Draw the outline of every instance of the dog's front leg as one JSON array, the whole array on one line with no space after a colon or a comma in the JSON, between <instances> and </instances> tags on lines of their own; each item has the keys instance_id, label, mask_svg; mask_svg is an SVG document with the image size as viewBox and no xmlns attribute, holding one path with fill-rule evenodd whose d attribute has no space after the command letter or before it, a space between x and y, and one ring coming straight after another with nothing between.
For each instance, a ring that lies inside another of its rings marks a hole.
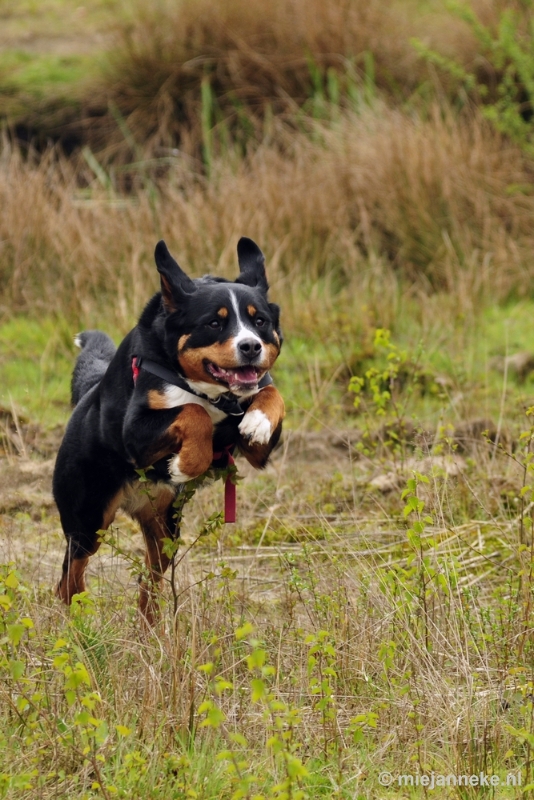
<instances>
[{"instance_id":1,"label":"dog's front leg","mask_svg":"<svg viewBox=\"0 0 534 800\"><path fill-rule=\"evenodd\" d=\"M209 469L213 459L213 424L207 412L199 404L185 404L180 409L174 420L146 450L143 459L148 466L170 455L168 466L171 481L176 484L184 483L201 475Z\"/></svg>"},{"instance_id":2,"label":"dog's front leg","mask_svg":"<svg viewBox=\"0 0 534 800\"><path fill-rule=\"evenodd\" d=\"M168 461L169 474L172 482L177 484L186 482L202 474L210 467L213 457L213 424L207 412L199 404L186 404L178 408L171 416L170 409L158 411L147 409L128 415L124 430L124 438L128 454L137 468L146 469L161 460L172 456Z\"/></svg>"},{"instance_id":3,"label":"dog's front leg","mask_svg":"<svg viewBox=\"0 0 534 800\"><path fill-rule=\"evenodd\" d=\"M186 404L168 432L180 443L179 452L169 460L168 467L172 482L176 484L184 483L201 475L209 469L213 460L213 423L205 409L195 404Z\"/></svg>"},{"instance_id":4,"label":"dog's front leg","mask_svg":"<svg viewBox=\"0 0 534 800\"><path fill-rule=\"evenodd\" d=\"M271 385L264 388L256 395L244 416L239 426L239 437L238 446L250 463L257 468L263 468L266 464L272 450L278 442L281 433L282 423L285 413L285 408L283 398L275 387Z\"/></svg>"}]
</instances>

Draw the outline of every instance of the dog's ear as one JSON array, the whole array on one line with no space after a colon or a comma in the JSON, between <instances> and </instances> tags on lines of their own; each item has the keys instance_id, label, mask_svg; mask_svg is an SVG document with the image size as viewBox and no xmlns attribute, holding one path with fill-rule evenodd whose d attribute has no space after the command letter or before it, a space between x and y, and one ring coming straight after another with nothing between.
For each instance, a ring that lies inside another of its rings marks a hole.
<instances>
[{"instance_id":1,"label":"dog's ear","mask_svg":"<svg viewBox=\"0 0 534 800\"><path fill-rule=\"evenodd\" d=\"M260 249L253 240L243 236L239 241L237 247L238 259L240 270L240 275L235 282L243 284L253 287L257 287L266 292L269 288L265 271L265 257Z\"/></svg>"},{"instance_id":2,"label":"dog's ear","mask_svg":"<svg viewBox=\"0 0 534 800\"><path fill-rule=\"evenodd\" d=\"M168 312L176 311L182 301L195 292L195 286L193 282L185 273L171 255L164 241L160 240L156 246L155 251L155 260L158 271L160 274L162 295L164 304Z\"/></svg>"}]
</instances>

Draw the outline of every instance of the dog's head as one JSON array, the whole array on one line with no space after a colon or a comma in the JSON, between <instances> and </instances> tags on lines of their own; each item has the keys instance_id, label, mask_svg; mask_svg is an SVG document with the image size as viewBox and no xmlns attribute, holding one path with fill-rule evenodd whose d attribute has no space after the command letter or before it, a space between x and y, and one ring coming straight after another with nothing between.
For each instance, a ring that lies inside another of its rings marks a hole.
<instances>
[{"instance_id":1,"label":"dog's head","mask_svg":"<svg viewBox=\"0 0 534 800\"><path fill-rule=\"evenodd\" d=\"M193 389L213 397L229 391L239 397L247 397L257 393L259 380L270 370L280 351L282 339L279 323L279 307L268 301L268 290L263 253L251 239L240 238L237 249L240 274L234 282L209 276L198 279L189 278L170 254L165 243L161 240L155 248L155 260L160 275L165 324L166 351Z\"/></svg>"}]
</instances>

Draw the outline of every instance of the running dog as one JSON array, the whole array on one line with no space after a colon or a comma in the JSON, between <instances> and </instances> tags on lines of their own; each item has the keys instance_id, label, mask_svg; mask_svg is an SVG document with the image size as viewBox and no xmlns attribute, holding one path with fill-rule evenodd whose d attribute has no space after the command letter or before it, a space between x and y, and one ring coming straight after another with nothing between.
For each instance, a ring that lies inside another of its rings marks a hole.
<instances>
[{"instance_id":1,"label":"running dog","mask_svg":"<svg viewBox=\"0 0 534 800\"><path fill-rule=\"evenodd\" d=\"M67 544L57 595L68 605L74 594L85 590L84 575L89 558L99 547L99 531L108 529L120 507L139 522L146 544L146 575L141 579L139 605L142 616L152 624L157 606L156 591L170 562L163 548L163 539L178 537L174 502L183 485L210 469L227 465L227 455L239 450L255 468L263 468L280 437L285 403L268 375L282 347L278 305L269 302L263 252L250 238L240 238L237 249L240 274L234 282L211 276L191 280L175 261L162 240L156 245L155 258L162 289L150 299L135 327L117 349L109 337L100 331L85 331L76 338L81 349L72 376L72 402L75 407L58 453L53 480L53 490ZM150 491L139 480L139 469L150 480Z\"/></svg>"}]
</instances>

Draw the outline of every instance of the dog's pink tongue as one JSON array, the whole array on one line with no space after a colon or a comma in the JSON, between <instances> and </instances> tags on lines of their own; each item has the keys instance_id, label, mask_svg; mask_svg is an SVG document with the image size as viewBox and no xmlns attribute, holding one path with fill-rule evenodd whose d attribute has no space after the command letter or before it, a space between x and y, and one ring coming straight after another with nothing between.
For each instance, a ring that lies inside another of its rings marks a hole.
<instances>
[{"instance_id":1,"label":"dog's pink tongue","mask_svg":"<svg viewBox=\"0 0 534 800\"><path fill-rule=\"evenodd\" d=\"M240 384L255 384L257 381L257 373L255 369L251 367L244 367L231 373L232 377L231 379L231 383Z\"/></svg>"},{"instance_id":2,"label":"dog's pink tongue","mask_svg":"<svg viewBox=\"0 0 534 800\"><path fill-rule=\"evenodd\" d=\"M234 370L220 368L214 369L212 373L216 377L220 378L228 383L230 387L238 387L246 385L256 384L258 380L258 376L256 370L252 367L242 367Z\"/></svg>"}]
</instances>

